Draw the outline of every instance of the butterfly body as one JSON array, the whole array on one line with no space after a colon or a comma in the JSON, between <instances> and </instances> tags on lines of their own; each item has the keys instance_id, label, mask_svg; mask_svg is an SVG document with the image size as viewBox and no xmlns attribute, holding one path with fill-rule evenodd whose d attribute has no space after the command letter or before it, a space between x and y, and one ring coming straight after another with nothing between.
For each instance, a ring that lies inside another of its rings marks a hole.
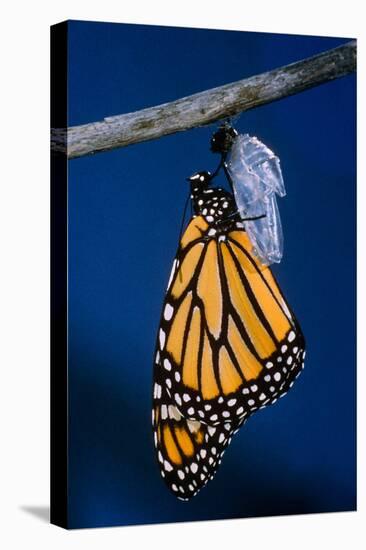
<instances>
[{"instance_id":1,"label":"butterfly body","mask_svg":"<svg viewBox=\"0 0 366 550\"><path fill-rule=\"evenodd\" d=\"M213 477L233 436L247 419L257 410L273 403L287 392L302 369L305 345L300 327L281 292L268 266L263 265L256 257L237 210L233 195L224 189L210 187L210 174L201 172L191 178L191 196L194 214L181 239L173 266L163 306L155 353L153 400L153 426L155 446L161 473L169 487L178 498L189 499Z\"/></svg>"},{"instance_id":2,"label":"butterfly body","mask_svg":"<svg viewBox=\"0 0 366 550\"><path fill-rule=\"evenodd\" d=\"M234 198L231 193L220 187L210 188L210 174L206 172L200 172L190 178L191 186L191 195L193 211L196 216L202 216L214 229L220 229L225 222L232 222L241 221Z\"/></svg>"}]
</instances>

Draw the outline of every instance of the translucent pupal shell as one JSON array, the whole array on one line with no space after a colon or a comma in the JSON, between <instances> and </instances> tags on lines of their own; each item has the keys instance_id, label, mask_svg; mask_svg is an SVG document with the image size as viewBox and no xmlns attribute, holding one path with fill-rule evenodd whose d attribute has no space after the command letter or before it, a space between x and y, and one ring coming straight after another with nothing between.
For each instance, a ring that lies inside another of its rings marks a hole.
<instances>
[{"instance_id":1,"label":"translucent pupal shell","mask_svg":"<svg viewBox=\"0 0 366 550\"><path fill-rule=\"evenodd\" d=\"M244 134L237 136L233 144L227 165L233 184L234 195L239 213L245 225L246 230L260 260L267 265L280 262L283 254L283 235L280 217L276 199L276 194L282 197L286 195L279 159L269 148L255 137ZM258 216L265 216L257 220L247 220Z\"/></svg>"}]
</instances>

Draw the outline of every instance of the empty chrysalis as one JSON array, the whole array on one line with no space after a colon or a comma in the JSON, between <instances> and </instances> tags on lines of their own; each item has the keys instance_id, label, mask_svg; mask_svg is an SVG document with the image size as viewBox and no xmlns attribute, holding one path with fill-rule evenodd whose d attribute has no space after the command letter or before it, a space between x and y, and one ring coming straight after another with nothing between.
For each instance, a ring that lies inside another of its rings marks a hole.
<instances>
[{"instance_id":1,"label":"empty chrysalis","mask_svg":"<svg viewBox=\"0 0 366 550\"><path fill-rule=\"evenodd\" d=\"M214 137L212 147L214 151L223 153L225 157L224 166L230 178L238 211L257 255L263 264L270 265L281 261L283 253L283 235L280 216L275 195L282 197L286 195L279 159L269 148L256 137L245 134L241 135L228 125L223 125Z\"/></svg>"}]
</instances>

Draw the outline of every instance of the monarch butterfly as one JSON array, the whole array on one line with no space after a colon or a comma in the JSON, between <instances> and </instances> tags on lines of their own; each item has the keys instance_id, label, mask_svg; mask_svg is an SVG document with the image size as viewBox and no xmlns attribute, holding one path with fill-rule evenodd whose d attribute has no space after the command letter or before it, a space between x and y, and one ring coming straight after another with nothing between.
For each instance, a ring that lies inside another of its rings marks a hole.
<instances>
[{"instance_id":1,"label":"monarch butterfly","mask_svg":"<svg viewBox=\"0 0 366 550\"><path fill-rule=\"evenodd\" d=\"M190 178L192 204L194 213L180 241L172 269L163 305L155 352L152 418L154 442L161 474L171 491L181 500L188 500L212 479L233 436L255 411L275 402L287 392L302 369L305 352L304 339L299 325L284 297L269 267L263 264L254 251L232 193L220 187L212 188L212 180L217 171L212 175L208 172L198 172Z\"/></svg>"}]
</instances>

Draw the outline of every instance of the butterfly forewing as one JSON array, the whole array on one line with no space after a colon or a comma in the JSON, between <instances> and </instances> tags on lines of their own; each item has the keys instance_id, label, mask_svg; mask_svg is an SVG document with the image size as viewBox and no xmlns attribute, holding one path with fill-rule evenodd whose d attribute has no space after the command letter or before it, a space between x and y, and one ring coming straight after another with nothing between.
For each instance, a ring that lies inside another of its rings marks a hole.
<instances>
[{"instance_id":1,"label":"butterfly forewing","mask_svg":"<svg viewBox=\"0 0 366 550\"><path fill-rule=\"evenodd\" d=\"M159 358L165 377L165 382L174 402L183 415L209 423L236 419L275 399L285 386L287 380L302 363L303 338L297 323L279 289L269 268L264 266L253 256L249 239L243 230L234 230L224 239L209 237L209 228L198 236L193 229L203 225L200 219L193 219L187 231L194 236L190 242L184 235L185 247L179 249L171 283L168 289L163 309L159 338ZM201 407L199 403L205 403L206 407Z\"/></svg>"}]
</instances>

